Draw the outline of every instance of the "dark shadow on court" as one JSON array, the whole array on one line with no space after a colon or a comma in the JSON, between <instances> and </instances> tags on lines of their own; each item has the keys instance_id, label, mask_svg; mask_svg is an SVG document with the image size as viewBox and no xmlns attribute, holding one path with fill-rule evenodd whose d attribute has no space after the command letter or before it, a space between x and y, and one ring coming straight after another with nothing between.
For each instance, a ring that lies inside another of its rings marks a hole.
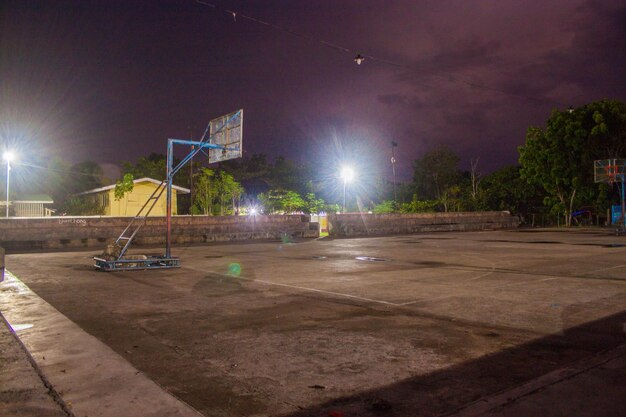
<instances>
[{"instance_id":1,"label":"dark shadow on court","mask_svg":"<svg viewBox=\"0 0 626 417\"><path fill-rule=\"evenodd\" d=\"M289 417L335 416L354 417L386 416L401 417L418 417L446 415L482 397L515 387L555 370L626 343L626 309L620 313L567 329L563 334L555 334L437 371L432 373L407 379L387 386L332 400L317 406L289 414ZM626 381L622 381L619 388L624 393L617 398L613 395L605 401L607 409L601 415L622 415L626 409ZM562 314L565 321L570 314L578 312L566 308ZM586 410L585 416L596 415L594 410ZM599 390L590 395L603 395L603 391ZM615 381L604 381L612 385L615 390ZM563 398L562 402L568 402L569 398Z\"/></svg>"}]
</instances>

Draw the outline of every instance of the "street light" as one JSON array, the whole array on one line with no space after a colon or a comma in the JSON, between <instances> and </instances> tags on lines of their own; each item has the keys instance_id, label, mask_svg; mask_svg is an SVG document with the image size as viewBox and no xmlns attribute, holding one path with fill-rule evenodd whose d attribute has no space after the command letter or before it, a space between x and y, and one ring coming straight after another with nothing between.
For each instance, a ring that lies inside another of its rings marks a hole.
<instances>
[{"instance_id":1,"label":"street light","mask_svg":"<svg viewBox=\"0 0 626 417\"><path fill-rule=\"evenodd\" d=\"M8 219L9 215L9 199L10 179L10 172L11 168L10 163L11 161L14 157L13 153L9 151L6 151L3 156L3 157L6 161L7 166L6 179L6 216Z\"/></svg>"},{"instance_id":2,"label":"street light","mask_svg":"<svg viewBox=\"0 0 626 417\"><path fill-rule=\"evenodd\" d=\"M345 214L346 208L346 189L347 183L352 181L354 177L354 171L351 167L347 166L344 166L341 170L341 171L340 175L343 180L343 211Z\"/></svg>"}]
</instances>

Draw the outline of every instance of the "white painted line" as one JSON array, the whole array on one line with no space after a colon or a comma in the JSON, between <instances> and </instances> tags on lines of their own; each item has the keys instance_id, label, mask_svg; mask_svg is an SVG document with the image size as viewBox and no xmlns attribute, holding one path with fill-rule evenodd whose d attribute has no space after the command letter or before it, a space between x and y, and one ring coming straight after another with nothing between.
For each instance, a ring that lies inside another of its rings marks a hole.
<instances>
[{"instance_id":1,"label":"white painted line","mask_svg":"<svg viewBox=\"0 0 626 417\"><path fill-rule=\"evenodd\" d=\"M603 271L611 270L612 269L624 268L626 267L626 263L625 265L620 265L609 267L599 269L586 272L588 274L595 273Z\"/></svg>"},{"instance_id":2,"label":"white painted line","mask_svg":"<svg viewBox=\"0 0 626 417\"><path fill-rule=\"evenodd\" d=\"M395 303L387 301L367 298L354 295L324 290L312 288L279 283L268 281L255 279L251 279L239 277L238 279L244 279L253 282L259 282L267 285L271 285L313 292L342 297L360 300L360 301L364 301L388 305L397 306L401 306L402 304Z\"/></svg>"},{"instance_id":3,"label":"white painted line","mask_svg":"<svg viewBox=\"0 0 626 417\"><path fill-rule=\"evenodd\" d=\"M243 277L239 276L239 277L227 274L213 272L214 274L234 279L244 280L255 283L263 283L261 284L276 286L305 291L318 293L359 300L369 302L394 306L401 306L404 304L395 303L383 300L378 300L365 297L361 297L355 295L323 290L314 288L299 286L269 281ZM187 267L187 269L192 269L198 271L201 269Z\"/></svg>"}]
</instances>

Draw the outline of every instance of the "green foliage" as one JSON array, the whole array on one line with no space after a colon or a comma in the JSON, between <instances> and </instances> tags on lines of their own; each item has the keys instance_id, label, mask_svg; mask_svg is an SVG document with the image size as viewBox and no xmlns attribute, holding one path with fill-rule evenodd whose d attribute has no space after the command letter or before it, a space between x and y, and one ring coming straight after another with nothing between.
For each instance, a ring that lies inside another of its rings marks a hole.
<instances>
[{"instance_id":1,"label":"green foliage","mask_svg":"<svg viewBox=\"0 0 626 417\"><path fill-rule=\"evenodd\" d=\"M237 204L244 191L242 186L236 181L233 176L225 171L220 171L215 179L217 196L220 204L220 215L226 215L227 211L231 214L236 211Z\"/></svg>"},{"instance_id":2,"label":"green foliage","mask_svg":"<svg viewBox=\"0 0 626 417\"><path fill-rule=\"evenodd\" d=\"M203 214L208 215L213 214L213 202L217 193L216 185L213 182L215 174L213 170L203 167L195 174L194 183L194 210L196 210L195 214Z\"/></svg>"},{"instance_id":3,"label":"green foliage","mask_svg":"<svg viewBox=\"0 0 626 417\"><path fill-rule=\"evenodd\" d=\"M324 207L323 211L327 213L337 213L341 211L341 207L340 205L335 203L336 204L326 204Z\"/></svg>"},{"instance_id":4,"label":"green foliage","mask_svg":"<svg viewBox=\"0 0 626 417\"><path fill-rule=\"evenodd\" d=\"M264 208L264 212L268 214L281 213L287 214L302 211L305 207L306 204L299 194L294 191L288 190L269 190L268 192L259 194L258 198Z\"/></svg>"},{"instance_id":5,"label":"green foliage","mask_svg":"<svg viewBox=\"0 0 626 417\"><path fill-rule=\"evenodd\" d=\"M325 206L324 200L316 197L315 193L307 193L304 200L303 211L308 214L317 214L323 211Z\"/></svg>"},{"instance_id":6,"label":"green foliage","mask_svg":"<svg viewBox=\"0 0 626 417\"><path fill-rule=\"evenodd\" d=\"M117 180L114 191L114 197L117 202L122 199L126 193L132 192L134 188L134 178L132 174L126 173L123 177L121 181Z\"/></svg>"},{"instance_id":7,"label":"green foliage","mask_svg":"<svg viewBox=\"0 0 626 417\"><path fill-rule=\"evenodd\" d=\"M165 155L153 152L149 156L139 158L135 164L128 162L124 162L122 165L122 172L132 174L135 179L143 178L146 177L161 181L165 179L167 174L167 164ZM173 182L176 185L184 187L190 187L189 171L181 168L174 177ZM180 161L174 160L174 166Z\"/></svg>"},{"instance_id":8,"label":"green foliage","mask_svg":"<svg viewBox=\"0 0 626 417\"><path fill-rule=\"evenodd\" d=\"M482 185L482 199L487 210L508 211L514 214L527 214L536 211L536 207L541 206L543 197L542 191L539 187L530 184L525 180L521 178L520 167L508 166L497 171L484 178Z\"/></svg>"},{"instance_id":9,"label":"green foliage","mask_svg":"<svg viewBox=\"0 0 626 417\"><path fill-rule=\"evenodd\" d=\"M240 200L244 192L243 187L235 180L233 176L225 171L220 171L216 174L212 169L202 167L195 175L194 184L194 204L193 213L197 214L201 213L207 215L217 214L222 215L237 213Z\"/></svg>"},{"instance_id":10,"label":"green foliage","mask_svg":"<svg viewBox=\"0 0 626 417\"><path fill-rule=\"evenodd\" d=\"M422 198L429 199L441 199L446 193L450 194L450 187L457 185L459 178L458 166L459 158L455 153L446 147L440 147L426 153L424 156L414 161L414 176L413 180L416 193Z\"/></svg>"},{"instance_id":11,"label":"green foliage","mask_svg":"<svg viewBox=\"0 0 626 417\"><path fill-rule=\"evenodd\" d=\"M299 194L294 191L286 191L282 200L282 208L285 213L292 213L300 211L304 208L305 204L304 200L300 196Z\"/></svg>"},{"instance_id":12,"label":"green foliage","mask_svg":"<svg viewBox=\"0 0 626 417\"><path fill-rule=\"evenodd\" d=\"M79 216L88 215L100 215L104 214L104 207L98 204L96 200L90 196L72 196L67 199L64 206L64 212L69 215Z\"/></svg>"},{"instance_id":13,"label":"green foliage","mask_svg":"<svg viewBox=\"0 0 626 417\"><path fill-rule=\"evenodd\" d=\"M71 166L57 157L48 162L46 173L46 181L42 182L41 186L43 192L51 196L54 202L54 207L60 212L65 211L65 207L69 202L70 197L74 194L103 186L103 172L101 168L97 163L90 161L81 162Z\"/></svg>"},{"instance_id":14,"label":"green foliage","mask_svg":"<svg viewBox=\"0 0 626 417\"><path fill-rule=\"evenodd\" d=\"M433 212L437 211L439 205L438 201L434 200L418 200L417 195L418 194L414 194L411 203L403 203L400 207L400 213L418 213Z\"/></svg>"},{"instance_id":15,"label":"green foliage","mask_svg":"<svg viewBox=\"0 0 626 417\"><path fill-rule=\"evenodd\" d=\"M388 214L397 212L396 205L394 201L390 200L386 200L381 203L376 205L375 205L372 211L375 214Z\"/></svg>"},{"instance_id":16,"label":"green foliage","mask_svg":"<svg viewBox=\"0 0 626 417\"><path fill-rule=\"evenodd\" d=\"M519 148L521 169L521 177L530 183L540 185L546 192L544 203L550 207L553 212L566 212L566 225L571 225L571 213L579 206L597 203L598 186L593 183L592 167L594 159L620 158L626 148L626 104L615 101L603 100L578 108L571 112L554 111L548 120L544 129L533 127L528 130L525 144Z\"/></svg>"}]
</instances>

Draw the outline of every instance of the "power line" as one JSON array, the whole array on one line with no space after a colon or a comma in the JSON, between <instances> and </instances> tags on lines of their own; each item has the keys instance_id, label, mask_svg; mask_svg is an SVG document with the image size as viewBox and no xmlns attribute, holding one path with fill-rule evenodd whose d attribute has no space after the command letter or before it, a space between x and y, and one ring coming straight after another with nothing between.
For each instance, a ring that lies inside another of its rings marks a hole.
<instances>
[{"instance_id":1,"label":"power line","mask_svg":"<svg viewBox=\"0 0 626 417\"><path fill-rule=\"evenodd\" d=\"M233 18L234 23L239 19L247 20L254 23L277 30L302 39L345 53L356 54L354 60L359 65L367 59L382 64L398 68L402 68L412 72L427 73L432 76L448 81L453 81L464 84L473 88L494 92L514 97L541 102L551 102L565 107L565 104L556 100L544 97L538 97L516 93L466 79L457 75L443 75L435 71L415 67L411 65L359 52L355 49L346 47L339 44L319 39L300 33L279 25L239 12L221 7L215 4L200 0L194 0L199 4L221 11Z\"/></svg>"}]
</instances>

